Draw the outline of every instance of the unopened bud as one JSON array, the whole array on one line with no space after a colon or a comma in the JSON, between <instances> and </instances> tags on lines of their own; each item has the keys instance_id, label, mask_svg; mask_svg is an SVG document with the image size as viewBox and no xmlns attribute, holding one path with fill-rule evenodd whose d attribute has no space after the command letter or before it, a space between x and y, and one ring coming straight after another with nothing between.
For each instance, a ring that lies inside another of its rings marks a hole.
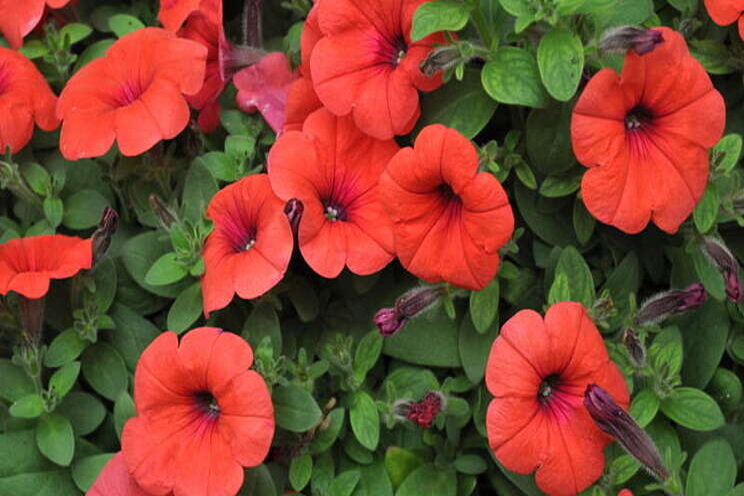
<instances>
[{"instance_id":1,"label":"unopened bud","mask_svg":"<svg viewBox=\"0 0 744 496\"><path fill-rule=\"evenodd\" d=\"M702 283L695 283L682 290L672 290L659 293L648 299L641 307L636 316L635 320L638 325L650 325L657 324L669 317L683 312L697 308L704 304L707 299L707 294Z\"/></svg>"},{"instance_id":2,"label":"unopened bud","mask_svg":"<svg viewBox=\"0 0 744 496\"><path fill-rule=\"evenodd\" d=\"M636 368L643 368L646 364L646 350L633 329L626 329L623 334L622 341L628 351L631 360Z\"/></svg>"},{"instance_id":3,"label":"unopened bud","mask_svg":"<svg viewBox=\"0 0 744 496\"><path fill-rule=\"evenodd\" d=\"M637 55L644 55L654 50L657 45L664 42L663 34L660 30L640 28L633 26L620 26L606 30L600 40L599 47L601 52L624 52L631 48Z\"/></svg>"},{"instance_id":4,"label":"unopened bud","mask_svg":"<svg viewBox=\"0 0 744 496\"><path fill-rule=\"evenodd\" d=\"M584 406L596 424L602 431L615 438L622 447L656 477L663 481L669 477L669 472L664 464L657 448L649 436L622 407L618 405L607 391L595 384L589 384L585 390L584 399Z\"/></svg>"},{"instance_id":5,"label":"unopened bud","mask_svg":"<svg viewBox=\"0 0 744 496\"><path fill-rule=\"evenodd\" d=\"M304 211L304 207L303 203L299 200L295 199L291 199L285 204L284 212L288 219L293 232L296 239L298 236L298 231L299 225L302 215Z\"/></svg>"},{"instance_id":6,"label":"unopened bud","mask_svg":"<svg viewBox=\"0 0 744 496\"><path fill-rule=\"evenodd\" d=\"M454 45L438 47L431 51L427 57L420 64L420 69L426 77L431 77L440 71L444 71L454 66L461 58L459 49Z\"/></svg>"},{"instance_id":7,"label":"unopened bud","mask_svg":"<svg viewBox=\"0 0 744 496\"><path fill-rule=\"evenodd\" d=\"M725 244L720 239L709 236L703 239L702 246L703 252L718 269L724 279L726 295L730 301L737 302L742 298L741 282L739 275L739 265L737 260Z\"/></svg>"},{"instance_id":8,"label":"unopened bud","mask_svg":"<svg viewBox=\"0 0 744 496\"><path fill-rule=\"evenodd\" d=\"M177 222L177 217L167 205L163 201L160 197L152 193L149 197L149 203L155 215L166 229L170 228L171 225Z\"/></svg>"},{"instance_id":9,"label":"unopened bud","mask_svg":"<svg viewBox=\"0 0 744 496\"><path fill-rule=\"evenodd\" d=\"M220 76L223 82L228 82L233 76L236 73L242 69L257 63L268 53L258 48L252 46L234 45L230 44L227 40L222 39L219 44L218 57Z\"/></svg>"},{"instance_id":10,"label":"unopened bud","mask_svg":"<svg viewBox=\"0 0 744 496\"><path fill-rule=\"evenodd\" d=\"M393 405L393 411L395 416L399 418L408 420L422 428L429 429L439 413L446 408L446 398L442 393L435 391L430 391L421 400L416 402L409 400L404 400L397 402Z\"/></svg>"},{"instance_id":11,"label":"unopened bud","mask_svg":"<svg viewBox=\"0 0 744 496\"><path fill-rule=\"evenodd\" d=\"M112 208L107 206L104 210L100 221L97 228L92 235L92 243L93 265L97 264L105 255L109 248L113 237L118 227L118 213Z\"/></svg>"},{"instance_id":12,"label":"unopened bud","mask_svg":"<svg viewBox=\"0 0 744 496\"><path fill-rule=\"evenodd\" d=\"M375 324L382 335L387 336L393 335L403 329L409 320L434 306L441 298L444 294L444 287L440 286L433 287L424 287L414 289L404 294L397 299L393 308L384 308L378 311L373 318Z\"/></svg>"}]
</instances>

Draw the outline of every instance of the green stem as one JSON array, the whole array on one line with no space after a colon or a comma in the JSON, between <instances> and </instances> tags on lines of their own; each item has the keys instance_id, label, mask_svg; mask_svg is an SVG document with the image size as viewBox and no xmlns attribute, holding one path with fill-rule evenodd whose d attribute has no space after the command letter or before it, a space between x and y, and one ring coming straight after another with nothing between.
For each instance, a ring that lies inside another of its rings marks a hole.
<instances>
[{"instance_id":1,"label":"green stem","mask_svg":"<svg viewBox=\"0 0 744 496\"><path fill-rule=\"evenodd\" d=\"M493 40L490 34L490 32L480 9L477 5L473 11L472 10L471 16L476 28L485 44L489 49L493 48Z\"/></svg>"}]
</instances>

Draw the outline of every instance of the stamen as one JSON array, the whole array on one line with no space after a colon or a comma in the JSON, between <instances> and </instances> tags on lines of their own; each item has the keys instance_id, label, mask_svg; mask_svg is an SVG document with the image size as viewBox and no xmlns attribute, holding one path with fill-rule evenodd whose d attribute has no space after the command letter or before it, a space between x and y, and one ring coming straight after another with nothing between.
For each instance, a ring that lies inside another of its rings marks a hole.
<instances>
[{"instance_id":1,"label":"stamen","mask_svg":"<svg viewBox=\"0 0 744 496\"><path fill-rule=\"evenodd\" d=\"M244 249L245 251L249 251L256 243L256 240L254 239L250 239L245 245Z\"/></svg>"},{"instance_id":2,"label":"stamen","mask_svg":"<svg viewBox=\"0 0 744 496\"><path fill-rule=\"evenodd\" d=\"M339 216L340 213L338 208L331 206L327 206L325 210L325 214L327 219L331 221L335 221L338 220Z\"/></svg>"}]
</instances>

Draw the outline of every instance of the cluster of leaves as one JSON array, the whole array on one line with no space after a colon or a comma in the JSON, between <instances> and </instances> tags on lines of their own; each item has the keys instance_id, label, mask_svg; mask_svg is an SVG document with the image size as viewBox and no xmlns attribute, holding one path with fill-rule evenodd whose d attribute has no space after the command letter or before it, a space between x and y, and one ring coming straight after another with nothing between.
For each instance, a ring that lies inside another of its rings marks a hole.
<instances>
[{"instance_id":1,"label":"cluster of leaves","mask_svg":"<svg viewBox=\"0 0 744 496\"><path fill-rule=\"evenodd\" d=\"M204 270L200 252L211 227L202 213L219 187L262 169L273 134L259 117L236 111L231 91L225 93L220 132L207 137L193 130L139 158L124 158L114 151L99 159L68 163L57 153L55 136L38 132L28 149L0 162L0 240L59 231L89 236L105 206L113 206L120 212L121 224L107 258L92 271L55 286L46 301L47 346L36 357L14 352L17 331L8 306L0 311L0 494L67 496L83 493L118 446L123 424L135 413L131 392L135 365L144 348L165 328L180 333L197 325L214 325L241 334L255 349L256 367L270 385L279 429L267 463L249 471L243 494L270 496L291 489L318 496L417 495L466 496L489 487L501 494L541 495L531 477L510 473L493 460L486 443L485 414L490 398L484 383L485 360L502 323L517 311L567 300L583 302L601 327L612 356L625 372L633 393L630 412L655 440L673 476L663 490L689 495L744 495L738 470L744 462L744 423L741 372L744 361L744 306L726 301L723 280L699 248L701 235L718 234L743 261L741 135L744 130L741 77L743 44L712 24L697 0L652 1L646 0L437 0L424 4L414 16L413 39L441 30L458 31L444 87L422 97L422 117L416 129L435 122L453 127L479 144L483 165L504 183L519 220L515 239L507 248L498 279L480 292L451 292L444 302L391 338L382 338L372 326L372 314L418 283L396 265L367 278L345 273L335 281L321 280L296 258L285 280L264 298L236 303L209 319L203 317L199 278ZM569 129L571 110L585 70L621 64L622 58L598 52L597 41L606 27L630 23L673 26L687 35L694 55L703 63L729 104L728 134L711 152L711 181L691 221L674 237L651 228L634 237L595 223L577 194L583 170L571 152ZM50 25L40 40L30 41L22 48L58 89L80 66L102 54L115 38L155 21L151 2L107 4L81 0L82 21L57 30ZM701 280L711 299L699 310L638 331L649 352L644 365L633 364L618 337L631 323L639 301L660 290L683 286ZM659 488L632 458L613 445L608 448L605 476L586 494L613 495L623 486L645 495ZM302 17L311 4L295 0L265 7L265 30L272 46L297 56ZM396 415L396 402L419 399L432 390L446 396L446 407L430 429L422 429Z\"/></svg>"}]
</instances>

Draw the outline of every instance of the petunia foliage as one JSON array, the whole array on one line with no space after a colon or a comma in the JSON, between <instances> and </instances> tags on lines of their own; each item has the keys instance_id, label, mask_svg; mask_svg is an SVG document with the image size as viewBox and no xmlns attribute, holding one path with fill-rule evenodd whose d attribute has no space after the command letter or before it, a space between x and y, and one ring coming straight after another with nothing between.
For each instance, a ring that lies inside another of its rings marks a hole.
<instances>
[{"instance_id":1,"label":"petunia foliage","mask_svg":"<svg viewBox=\"0 0 744 496\"><path fill-rule=\"evenodd\" d=\"M744 167L744 0L0 0L0 496L476 496L744 496Z\"/></svg>"}]
</instances>

